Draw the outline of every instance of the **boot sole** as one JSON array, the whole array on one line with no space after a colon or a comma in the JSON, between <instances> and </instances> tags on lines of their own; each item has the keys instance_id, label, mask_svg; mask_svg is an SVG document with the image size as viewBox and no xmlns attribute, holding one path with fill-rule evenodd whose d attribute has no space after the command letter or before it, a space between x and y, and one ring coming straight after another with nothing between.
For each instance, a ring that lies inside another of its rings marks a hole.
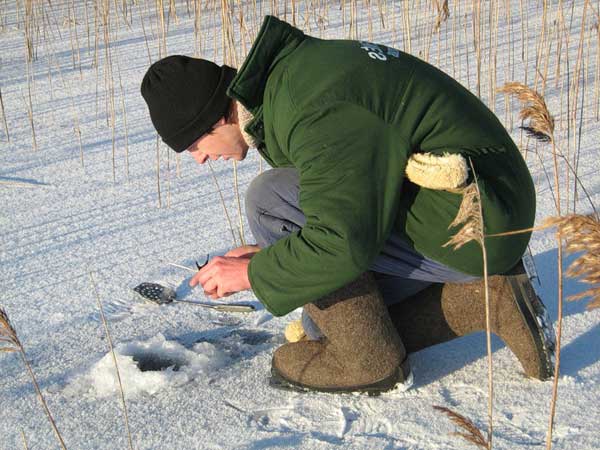
<instances>
[{"instance_id":1,"label":"boot sole","mask_svg":"<svg viewBox=\"0 0 600 450\"><path fill-rule=\"evenodd\" d=\"M541 367L540 380L546 380L552 377L554 372L555 354L555 340L553 327L548 317L545 306L532 289L527 273L524 270L520 273L507 276L514 298L521 316L530 332L534 344L541 363Z\"/></svg>"},{"instance_id":2,"label":"boot sole","mask_svg":"<svg viewBox=\"0 0 600 450\"><path fill-rule=\"evenodd\" d=\"M270 386L279 389L300 392L348 393L365 393L371 396L377 396L385 392L393 390L397 387L404 391L408 390L413 385L413 376L408 359L407 357L396 370L392 374L385 378L376 382L367 385L343 387L314 387L290 380L286 378L274 367L271 368L271 377L269 381Z\"/></svg>"}]
</instances>

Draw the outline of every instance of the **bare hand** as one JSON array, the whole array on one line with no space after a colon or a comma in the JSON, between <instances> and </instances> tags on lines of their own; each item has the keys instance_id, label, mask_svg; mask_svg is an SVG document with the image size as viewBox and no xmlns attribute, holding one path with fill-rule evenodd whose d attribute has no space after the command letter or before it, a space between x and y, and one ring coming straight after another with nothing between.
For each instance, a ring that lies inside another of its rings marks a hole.
<instances>
[{"instance_id":1,"label":"bare hand","mask_svg":"<svg viewBox=\"0 0 600 450\"><path fill-rule=\"evenodd\" d=\"M232 257L251 258L253 255L261 250L260 246L254 245L245 245L233 249L227 252L224 256L227 257Z\"/></svg>"},{"instance_id":2,"label":"bare hand","mask_svg":"<svg viewBox=\"0 0 600 450\"><path fill-rule=\"evenodd\" d=\"M205 295L213 299L225 297L237 292L251 288L248 276L248 268L251 258L218 256L213 258L201 269L192 278L189 283L192 288L199 284L203 287Z\"/></svg>"}]
</instances>

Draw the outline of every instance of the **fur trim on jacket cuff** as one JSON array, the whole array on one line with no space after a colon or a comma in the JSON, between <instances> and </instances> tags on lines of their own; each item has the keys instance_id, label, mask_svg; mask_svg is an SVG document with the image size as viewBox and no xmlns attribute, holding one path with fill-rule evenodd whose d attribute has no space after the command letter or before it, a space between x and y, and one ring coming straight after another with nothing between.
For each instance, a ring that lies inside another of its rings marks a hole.
<instances>
[{"instance_id":1,"label":"fur trim on jacket cuff","mask_svg":"<svg viewBox=\"0 0 600 450\"><path fill-rule=\"evenodd\" d=\"M458 154L453 154L445 153L440 156L427 153L415 153L409 158L405 172L409 180L415 184L427 188L437 190L452 190L462 188L467 181L469 170L465 158Z\"/></svg>"}]
</instances>

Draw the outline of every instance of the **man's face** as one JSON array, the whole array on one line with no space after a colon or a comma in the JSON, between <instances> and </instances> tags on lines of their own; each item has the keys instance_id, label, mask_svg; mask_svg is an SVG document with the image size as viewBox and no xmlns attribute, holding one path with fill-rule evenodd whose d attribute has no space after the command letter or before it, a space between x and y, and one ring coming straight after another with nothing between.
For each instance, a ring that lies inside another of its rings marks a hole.
<instances>
[{"instance_id":1,"label":"man's face","mask_svg":"<svg viewBox=\"0 0 600 450\"><path fill-rule=\"evenodd\" d=\"M233 159L239 161L243 160L246 156L248 150L248 146L244 140L237 123L227 123L224 117L213 127L212 132L204 134L187 149L199 164L203 164L209 159L216 160L220 157L226 160Z\"/></svg>"}]
</instances>

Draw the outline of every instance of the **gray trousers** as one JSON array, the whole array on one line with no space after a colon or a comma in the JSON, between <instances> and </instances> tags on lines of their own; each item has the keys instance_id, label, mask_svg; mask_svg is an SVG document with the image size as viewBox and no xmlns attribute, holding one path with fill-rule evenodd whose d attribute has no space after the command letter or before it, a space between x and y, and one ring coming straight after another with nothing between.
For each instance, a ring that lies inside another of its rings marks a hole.
<instances>
[{"instance_id":1,"label":"gray trousers","mask_svg":"<svg viewBox=\"0 0 600 450\"><path fill-rule=\"evenodd\" d=\"M301 229L307 221L299 205L299 173L293 167L267 170L255 178L247 188L245 205L250 228L258 246L265 247L288 235ZM389 305L399 302L426 288L433 283L454 282L469 282L478 278L457 271L425 257L409 247L400 237L392 234L387 240L382 251L369 268L374 274L385 303ZM303 314L303 324L308 337L315 339L320 335L308 315Z\"/></svg>"}]
</instances>

